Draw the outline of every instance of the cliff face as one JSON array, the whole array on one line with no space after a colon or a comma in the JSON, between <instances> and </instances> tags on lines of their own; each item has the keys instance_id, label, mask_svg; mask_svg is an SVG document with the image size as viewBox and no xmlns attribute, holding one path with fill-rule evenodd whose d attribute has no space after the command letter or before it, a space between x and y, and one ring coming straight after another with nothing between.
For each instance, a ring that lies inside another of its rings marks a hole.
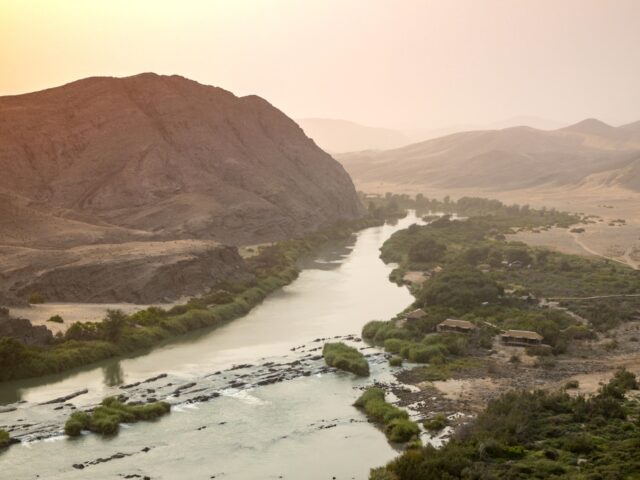
<instances>
[{"instance_id":1,"label":"cliff face","mask_svg":"<svg viewBox=\"0 0 640 480\"><path fill-rule=\"evenodd\" d=\"M314 144L292 120L264 100L256 96L238 97L222 89L203 85L180 77L143 74L126 78L89 78L60 87L30 94L0 98L0 190L29 199L34 205L61 210L68 217L150 232L161 238L204 238L230 243L248 243L282 238L302 233L339 220L358 217L360 209L352 182L342 167Z\"/></svg>"},{"instance_id":2,"label":"cliff face","mask_svg":"<svg viewBox=\"0 0 640 480\"><path fill-rule=\"evenodd\" d=\"M248 275L243 262L235 250L224 246L267 242L289 238L363 214L352 181L341 165L315 145L292 120L258 96L236 97L233 93L176 76L141 75L125 78L88 78L64 86L30 94L0 98L0 302L11 303L37 290L50 300L155 302L195 294L219 279Z\"/></svg>"}]
</instances>

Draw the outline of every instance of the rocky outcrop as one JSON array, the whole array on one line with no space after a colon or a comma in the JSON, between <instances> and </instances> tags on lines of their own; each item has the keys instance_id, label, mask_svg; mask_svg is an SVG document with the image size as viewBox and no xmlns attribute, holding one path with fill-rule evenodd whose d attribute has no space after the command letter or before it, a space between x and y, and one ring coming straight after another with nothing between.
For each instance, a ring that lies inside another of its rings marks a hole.
<instances>
[{"instance_id":1,"label":"rocky outcrop","mask_svg":"<svg viewBox=\"0 0 640 480\"><path fill-rule=\"evenodd\" d=\"M53 339L52 332L44 326L33 326L29 320L20 318L10 317L8 309L0 307L0 337L12 337L17 339L27 345L44 345L50 343Z\"/></svg>"},{"instance_id":2,"label":"rocky outcrop","mask_svg":"<svg viewBox=\"0 0 640 480\"><path fill-rule=\"evenodd\" d=\"M49 250L38 253L29 252L29 267L21 266L25 253L20 250L12 254L5 254L4 265L14 263L17 267L0 279L0 288L4 288L16 297L26 298L35 291L49 301L79 301L99 303L126 302L145 304L170 301L178 298L200 294L209 287L222 280L237 281L249 280L253 278L235 247L220 245L210 241L195 241L183 240L170 242L144 242L76 247L64 250Z\"/></svg>"}]
</instances>

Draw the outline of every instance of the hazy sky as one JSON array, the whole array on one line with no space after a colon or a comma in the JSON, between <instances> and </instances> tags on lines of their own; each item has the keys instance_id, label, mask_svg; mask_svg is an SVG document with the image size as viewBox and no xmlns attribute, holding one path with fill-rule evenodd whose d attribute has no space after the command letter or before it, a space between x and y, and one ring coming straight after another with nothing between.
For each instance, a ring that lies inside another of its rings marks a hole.
<instances>
[{"instance_id":1,"label":"hazy sky","mask_svg":"<svg viewBox=\"0 0 640 480\"><path fill-rule=\"evenodd\" d=\"M54 86L87 76L102 75L124 76L146 71L181 75L230 90L239 95L258 94L293 117L319 117L340 118L378 126L430 128L459 124L488 123L519 115L530 115L570 122L593 116L614 124L640 120L640 0L277 0L250 1L234 0L0 0L0 95L21 93Z\"/></svg>"}]
</instances>

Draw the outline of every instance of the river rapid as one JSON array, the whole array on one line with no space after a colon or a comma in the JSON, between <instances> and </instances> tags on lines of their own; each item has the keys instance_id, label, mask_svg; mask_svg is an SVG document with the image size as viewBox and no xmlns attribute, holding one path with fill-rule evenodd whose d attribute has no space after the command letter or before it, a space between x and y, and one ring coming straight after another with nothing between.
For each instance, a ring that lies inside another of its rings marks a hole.
<instances>
[{"instance_id":1,"label":"river rapid","mask_svg":"<svg viewBox=\"0 0 640 480\"><path fill-rule=\"evenodd\" d=\"M0 414L0 426L11 426L24 442L0 453L0 478L15 479L115 479L128 478L179 479L219 478L226 479L366 479L370 468L383 464L397 455L380 431L352 406L362 387L376 381L394 381L382 353L374 348L367 348L358 338L363 325L373 319L387 319L407 307L414 300L406 288L391 283L387 278L393 267L379 260L379 248L390 235L420 220L412 213L395 223L363 230L349 240L333 243L302 263L302 272L294 282L271 295L247 315L216 329L195 332L170 342L143 355L106 362L64 374L3 384L0 388L0 401L6 411ZM73 440L61 435L61 426L72 409L94 404L108 395L122 393L133 399L167 398L173 405L171 413L158 421L122 426L120 433L110 439L89 433ZM365 379L327 369L319 355L324 340L340 337L365 350L372 367L372 377ZM38 404L84 389L88 392L62 403Z\"/></svg>"}]
</instances>

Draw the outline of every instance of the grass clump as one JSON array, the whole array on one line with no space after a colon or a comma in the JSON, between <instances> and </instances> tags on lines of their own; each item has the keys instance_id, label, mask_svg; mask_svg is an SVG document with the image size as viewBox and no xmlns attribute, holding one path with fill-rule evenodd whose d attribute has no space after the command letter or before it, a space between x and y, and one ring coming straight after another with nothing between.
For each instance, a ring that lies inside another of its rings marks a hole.
<instances>
[{"instance_id":1,"label":"grass clump","mask_svg":"<svg viewBox=\"0 0 640 480\"><path fill-rule=\"evenodd\" d=\"M360 376L369 376L369 365L363 354L356 349L338 341L337 343L326 343L323 348L323 356L327 365L345 371L354 373Z\"/></svg>"},{"instance_id":2,"label":"grass clump","mask_svg":"<svg viewBox=\"0 0 640 480\"><path fill-rule=\"evenodd\" d=\"M0 429L0 448L4 448L8 446L11 442L10 436L9 433L2 429Z\"/></svg>"},{"instance_id":3,"label":"grass clump","mask_svg":"<svg viewBox=\"0 0 640 480\"><path fill-rule=\"evenodd\" d=\"M27 300L29 304L41 304L45 303L45 299L43 295L39 293L35 292L30 294Z\"/></svg>"},{"instance_id":4,"label":"grass clump","mask_svg":"<svg viewBox=\"0 0 640 480\"><path fill-rule=\"evenodd\" d=\"M402 366L403 362L403 361L402 357L398 356L394 356L389 359L389 365L393 367L398 367Z\"/></svg>"},{"instance_id":5,"label":"grass clump","mask_svg":"<svg viewBox=\"0 0 640 480\"><path fill-rule=\"evenodd\" d=\"M574 379L575 380L571 380L567 381L564 387L566 389L575 389L579 388L579 381Z\"/></svg>"},{"instance_id":6,"label":"grass clump","mask_svg":"<svg viewBox=\"0 0 640 480\"><path fill-rule=\"evenodd\" d=\"M67 435L72 436L79 436L83 430L87 430L105 435L112 435L118 432L120 423L133 423L139 421L151 421L170 412L170 405L166 402L162 401L138 405L127 405L123 403L116 397L107 397L90 414L86 412L73 412L65 424L64 430Z\"/></svg>"},{"instance_id":7,"label":"grass clump","mask_svg":"<svg viewBox=\"0 0 640 480\"><path fill-rule=\"evenodd\" d=\"M440 431L449 425L448 418L442 414L438 414L433 417L425 420L423 423L424 428L431 432L436 432Z\"/></svg>"},{"instance_id":8,"label":"grass clump","mask_svg":"<svg viewBox=\"0 0 640 480\"><path fill-rule=\"evenodd\" d=\"M404 443L419 437L420 430L417 424L409 419L407 412L385 401L385 393L381 388L375 387L370 387L356 400L355 406L361 409L366 413L370 420L383 426L386 435L389 441L396 443Z\"/></svg>"},{"instance_id":9,"label":"grass clump","mask_svg":"<svg viewBox=\"0 0 640 480\"><path fill-rule=\"evenodd\" d=\"M56 315L52 316L47 320L48 322L59 323L61 324L65 322L64 321L63 318L59 315Z\"/></svg>"}]
</instances>

